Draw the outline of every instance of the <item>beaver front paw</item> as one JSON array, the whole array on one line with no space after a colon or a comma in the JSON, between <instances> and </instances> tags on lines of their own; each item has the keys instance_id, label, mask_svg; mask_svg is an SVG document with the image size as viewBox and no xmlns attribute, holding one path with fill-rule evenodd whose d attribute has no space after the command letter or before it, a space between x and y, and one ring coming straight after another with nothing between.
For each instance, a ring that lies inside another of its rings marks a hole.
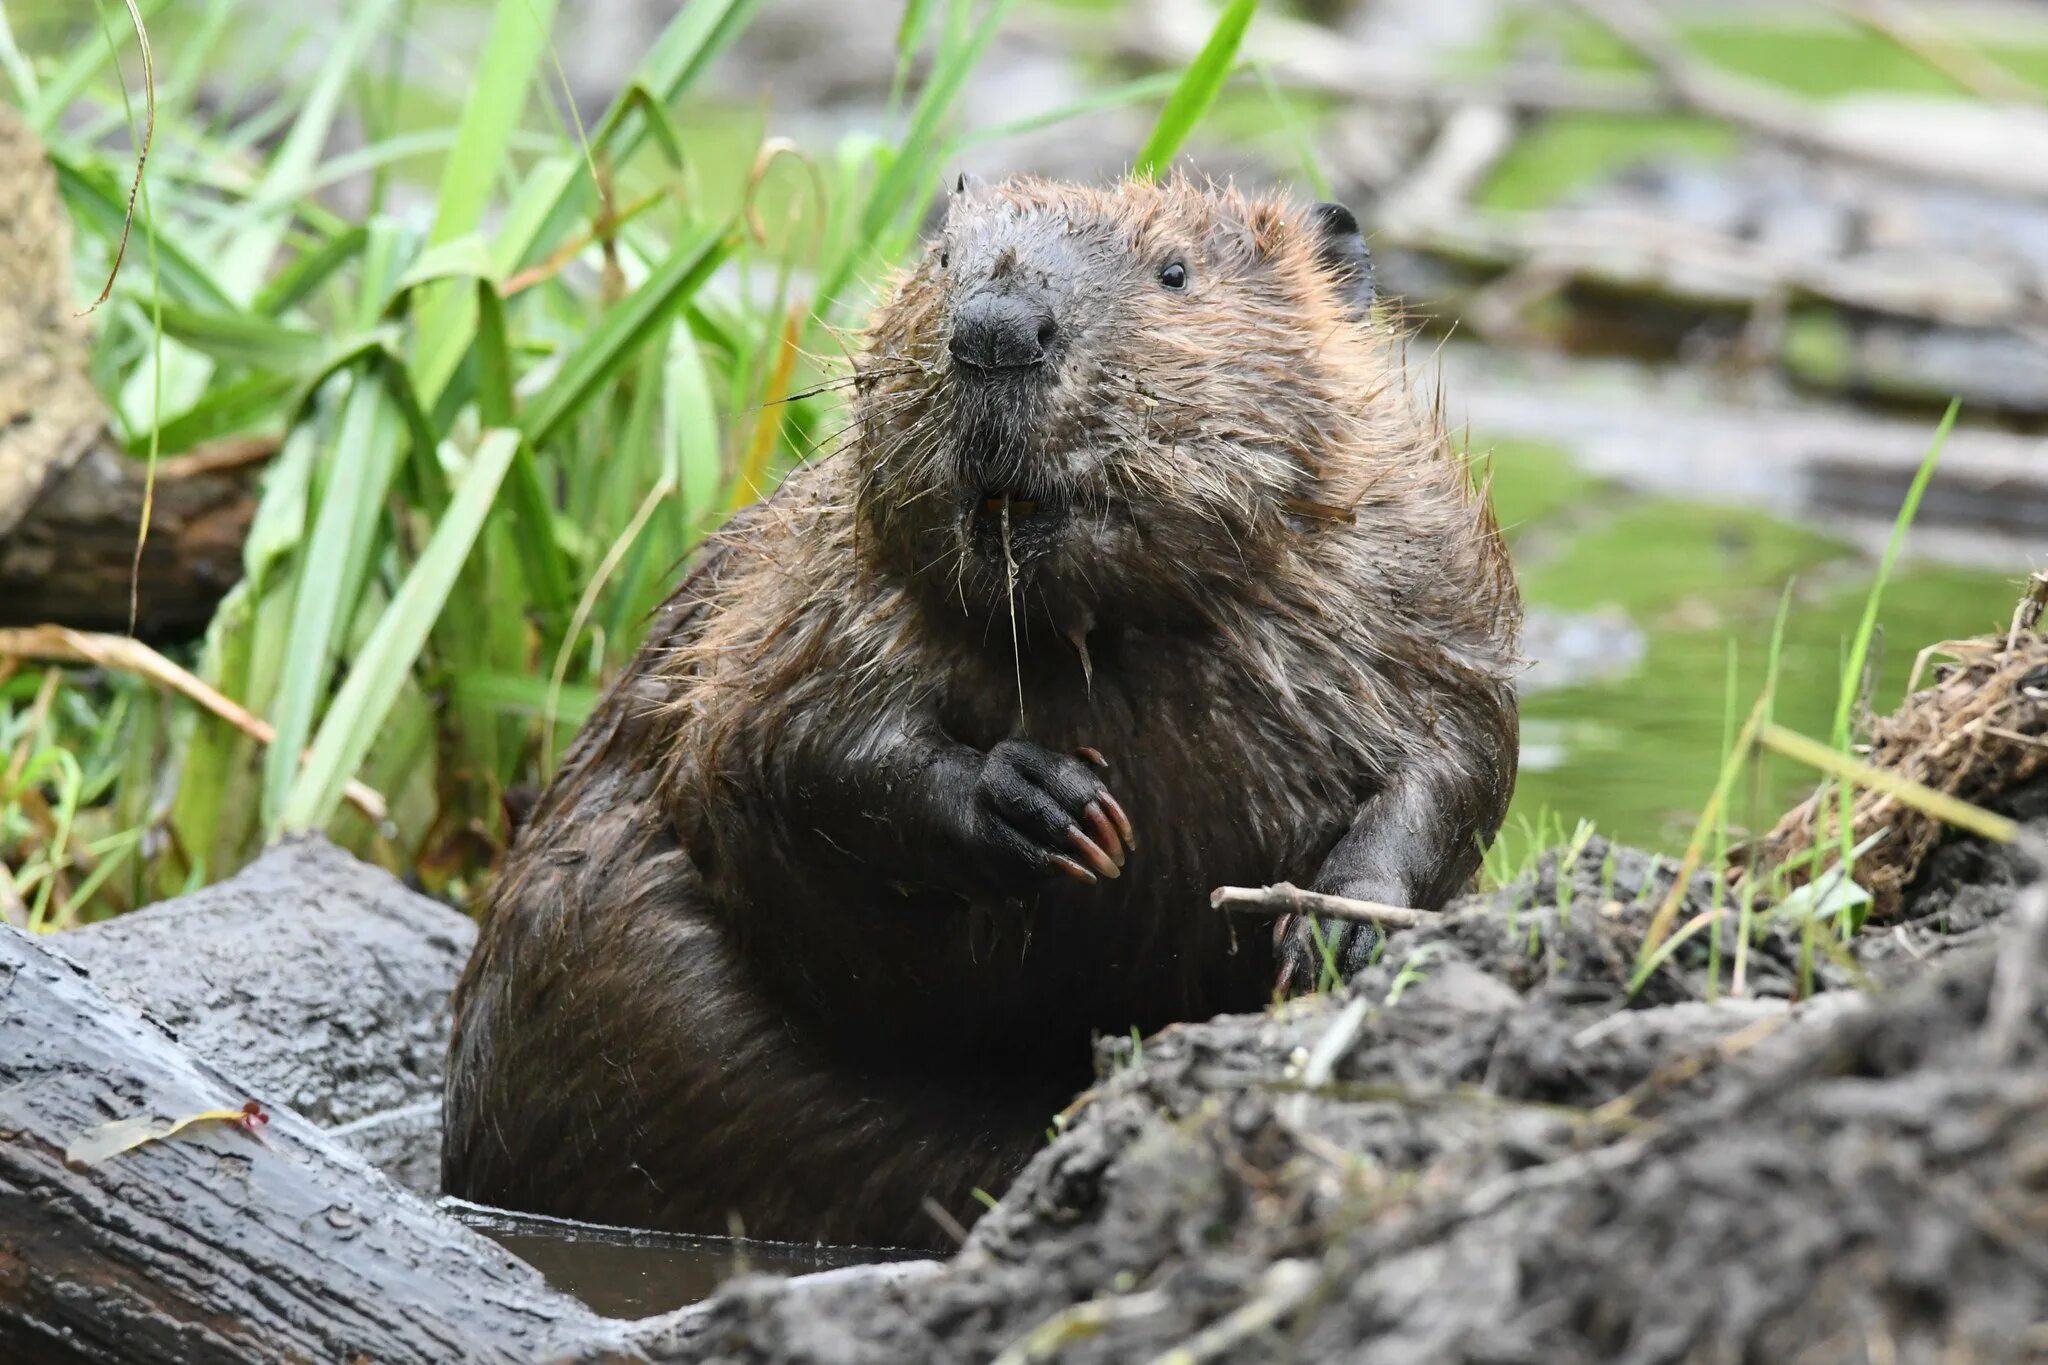
<instances>
[{"instance_id":1,"label":"beaver front paw","mask_svg":"<svg viewBox=\"0 0 2048 1365\"><path fill-rule=\"evenodd\" d=\"M969 833L973 853L999 884L1014 890L1020 882L1058 872L1089 884L1119 876L1136 839L1124 810L1099 779L1096 766L1105 766L1093 750L1080 750L1081 757L1057 753L1027 741L1004 740L988 753L979 771L970 800Z\"/></svg>"},{"instance_id":2,"label":"beaver front paw","mask_svg":"<svg viewBox=\"0 0 2048 1365\"><path fill-rule=\"evenodd\" d=\"M1282 996L1297 996L1335 987L1375 961L1385 942L1383 932L1373 924L1313 917L1295 912L1276 919L1273 930L1277 968L1275 988ZM1405 898L1361 897L1347 891L1356 898L1398 905Z\"/></svg>"}]
</instances>

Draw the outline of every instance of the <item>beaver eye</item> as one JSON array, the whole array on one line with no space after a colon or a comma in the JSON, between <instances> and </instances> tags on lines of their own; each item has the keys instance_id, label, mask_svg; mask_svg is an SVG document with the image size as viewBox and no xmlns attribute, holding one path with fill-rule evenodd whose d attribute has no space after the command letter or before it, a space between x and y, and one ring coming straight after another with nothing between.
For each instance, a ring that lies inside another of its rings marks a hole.
<instances>
[{"instance_id":1,"label":"beaver eye","mask_svg":"<svg viewBox=\"0 0 2048 1365\"><path fill-rule=\"evenodd\" d=\"M1166 288L1177 291L1186 288L1188 273L1185 265L1178 261L1167 264L1159 273L1159 282Z\"/></svg>"},{"instance_id":2,"label":"beaver eye","mask_svg":"<svg viewBox=\"0 0 2048 1365\"><path fill-rule=\"evenodd\" d=\"M950 254L949 249L942 247L939 256L939 264L942 269L948 268L950 263Z\"/></svg>"}]
</instances>

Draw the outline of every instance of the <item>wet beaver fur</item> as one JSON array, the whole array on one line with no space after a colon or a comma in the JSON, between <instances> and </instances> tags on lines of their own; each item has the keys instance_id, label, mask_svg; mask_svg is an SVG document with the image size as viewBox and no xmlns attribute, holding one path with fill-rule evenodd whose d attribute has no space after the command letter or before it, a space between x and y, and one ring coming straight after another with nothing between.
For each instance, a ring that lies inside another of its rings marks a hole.
<instances>
[{"instance_id":1,"label":"wet beaver fur","mask_svg":"<svg viewBox=\"0 0 2048 1365\"><path fill-rule=\"evenodd\" d=\"M495 1205L620 1224L879 1245L939 1241L929 1201L964 1222L1041 1144L1053 1115L1090 1076L1090 1037L1264 1005L1276 987L1312 989L1321 961L1306 927L1235 926L1207 904L1213 886L1286 881L1379 901L1433 908L1469 879L1513 787L1517 724L1511 681L1519 604L1498 532L1461 459L1404 383L1399 336L1371 315L1370 257L1349 212L1178 182L1097 189L1020 179L956 192L943 229L877 312L858 368L847 448L795 475L711 542L516 837L456 999L442 1163L447 1191ZM1343 968L1363 962L1371 936L1338 925L1325 932Z\"/></svg>"}]
</instances>

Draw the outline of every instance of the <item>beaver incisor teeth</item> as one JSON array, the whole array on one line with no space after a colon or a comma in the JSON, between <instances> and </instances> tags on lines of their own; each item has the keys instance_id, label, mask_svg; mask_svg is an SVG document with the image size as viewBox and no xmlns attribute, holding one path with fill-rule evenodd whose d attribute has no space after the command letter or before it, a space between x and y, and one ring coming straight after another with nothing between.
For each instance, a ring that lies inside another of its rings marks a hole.
<instances>
[{"instance_id":1,"label":"beaver incisor teeth","mask_svg":"<svg viewBox=\"0 0 2048 1365\"><path fill-rule=\"evenodd\" d=\"M1013 518L1026 518L1035 514L1036 506L1035 500L1018 499L1007 494L999 494L988 497L984 502L985 510L1000 515L1006 508Z\"/></svg>"}]
</instances>

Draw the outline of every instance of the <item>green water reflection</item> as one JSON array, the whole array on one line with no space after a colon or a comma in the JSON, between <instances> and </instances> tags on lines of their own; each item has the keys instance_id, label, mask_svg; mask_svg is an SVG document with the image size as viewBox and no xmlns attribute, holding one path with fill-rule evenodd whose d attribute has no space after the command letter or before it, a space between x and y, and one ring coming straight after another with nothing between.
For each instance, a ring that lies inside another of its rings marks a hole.
<instances>
[{"instance_id":1,"label":"green water reflection","mask_svg":"<svg viewBox=\"0 0 2048 1365\"><path fill-rule=\"evenodd\" d=\"M1847 543L1751 510L1634 496L1589 480L1556 448L1508 440L1491 442L1496 503L1515 549L1528 604L1574 612L1620 608L1647 637L1641 664L1622 676L1535 693L1524 702L1526 763L1511 821L1590 818L1607 834L1662 848L1682 843L1714 782L1729 733L1751 706L1765 678L1772 624L1785 583L1793 582L1775 714L1780 723L1825 738L1832 723L1847 649L1877 567ZM1883 598L1875 707L1886 711L1898 702L1919 650L1927 643L2001 628L2010 616L2020 577L1907 562L1895 574ZM1769 820L1812 785L1812 776L1780 761L1744 785L1733 815L1738 824Z\"/></svg>"}]
</instances>

